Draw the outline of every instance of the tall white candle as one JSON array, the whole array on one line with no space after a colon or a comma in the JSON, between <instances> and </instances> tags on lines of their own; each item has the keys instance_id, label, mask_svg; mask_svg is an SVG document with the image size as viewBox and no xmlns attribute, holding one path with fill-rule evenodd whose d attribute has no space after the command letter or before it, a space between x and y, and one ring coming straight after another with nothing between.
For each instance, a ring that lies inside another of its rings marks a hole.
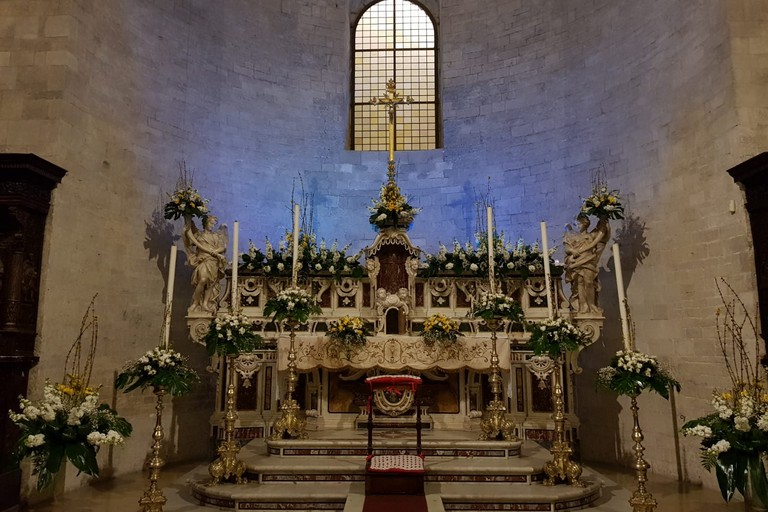
<instances>
[{"instance_id":1,"label":"tall white candle","mask_svg":"<svg viewBox=\"0 0 768 512\"><path fill-rule=\"evenodd\" d=\"M165 307L163 342L163 348L168 349L170 342L170 333L173 296L175 281L175 272L177 256L177 248L174 243L171 247L168 272L167 291Z\"/></svg>"},{"instance_id":2,"label":"tall white candle","mask_svg":"<svg viewBox=\"0 0 768 512\"><path fill-rule=\"evenodd\" d=\"M300 206L295 203L293 213L293 248L292 257L293 255L292 264L292 286L296 288L297 284L299 251L299 224Z\"/></svg>"},{"instance_id":3,"label":"tall white candle","mask_svg":"<svg viewBox=\"0 0 768 512\"><path fill-rule=\"evenodd\" d=\"M619 247L618 243L614 243L613 248L613 254L619 304L622 328L623 343L626 350L634 350L630 334L626 301L620 255Z\"/></svg>"},{"instance_id":4,"label":"tall white candle","mask_svg":"<svg viewBox=\"0 0 768 512\"><path fill-rule=\"evenodd\" d=\"M546 222L542 221L541 224L542 247L544 264L545 282L547 303L548 317L551 320L554 316L554 309L552 291L551 274L549 258L549 252L547 231Z\"/></svg>"},{"instance_id":5,"label":"tall white candle","mask_svg":"<svg viewBox=\"0 0 768 512\"><path fill-rule=\"evenodd\" d=\"M488 255L489 276L490 292L495 294L495 264L493 238L493 218L492 207L488 206L487 209L487 227L488 231L487 235Z\"/></svg>"},{"instance_id":6,"label":"tall white candle","mask_svg":"<svg viewBox=\"0 0 768 512\"><path fill-rule=\"evenodd\" d=\"M231 310L233 313L237 310L238 302L238 272L239 250L239 222L234 220L233 227L233 236L232 259L232 265L231 282L232 286L231 305Z\"/></svg>"}]
</instances>

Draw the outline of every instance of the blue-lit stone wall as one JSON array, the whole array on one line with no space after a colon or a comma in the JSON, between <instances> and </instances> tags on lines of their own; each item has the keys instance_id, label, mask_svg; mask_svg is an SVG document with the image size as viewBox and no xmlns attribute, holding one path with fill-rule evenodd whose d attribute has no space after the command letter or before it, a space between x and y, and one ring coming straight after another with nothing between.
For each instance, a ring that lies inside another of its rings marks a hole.
<instances>
[{"instance_id":1,"label":"blue-lit stone wall","mask_svg":"<svg viewBox=\"0 0 768 512\"><path fill-rule=\"evenodd\" d=\"M168 245L181 234L181 223L166 223L157 213L177 180L179 161L194 171L195 183L223 222L241 221L241 250L252 240L278 239L290 225L290 199L300 195L299 174L312 201L315 234L361 248L373 239L366 208L386 177L386 154L347 151L350 23L363 2L316 0L126 0L83 2L7 0L0 3L0 151L35 152L70 171L55 194L46 240L39 333L41 362L32 379L57 378L90 296L100 292L102 346L95 378L109 387L114 370L160 340ZM551 238L557 239L590 190L593 170L603 168L610 187L622 190L632 222L614 222L614 234L624 242L627 291L637 329L637 347L668 361L685 385L674 409L656 397L641 400L649 458L659 473L678 474L672 418L707 413L710 388L727 384L714 337L715 275L726 275L748 304L754 302L754 266L742 196L724 170L763 150L766 111L761 79L768 67L764 26L768 5L746 0L698 2L694 10L686 0L613 1L427 1L439 23L443 149L398 153L399 184L422 210L411 231L413 241L429 251L454 239L471 240L475 231L477 202L490 188L498 225L511 238L538 239L540 220L549 221ZM626 402L593 392L591 376L620 345L612 267L603 257L601 303L608 319L602 342L584 357L585 373L578 377L583 458L626 462L632 446ZM171 460L203 457L212 392L209 381L192 397L169 408L178 422L169 450ZM202 349L187 342L184 312L190 298L190 270L180 255L172 330L176 345L203 365ZM114 398L121 412L136 420L136 447L151 437L152 397L131 401L122 396ZM120 473L140 468L145 457L141 449L116 450L113 461ZM694 446L679 454L688 477L702 478ZM732 199L737 213L727 211Z\"/></svg>"}]
</instances>

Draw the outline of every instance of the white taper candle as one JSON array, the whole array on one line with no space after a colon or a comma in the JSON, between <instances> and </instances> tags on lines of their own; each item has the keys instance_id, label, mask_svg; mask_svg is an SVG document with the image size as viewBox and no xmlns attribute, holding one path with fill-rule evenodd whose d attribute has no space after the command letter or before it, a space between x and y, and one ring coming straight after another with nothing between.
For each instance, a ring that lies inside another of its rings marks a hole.
<instances>
[{"instance_id":1,"label":"white taper candle","mask_svg":"<svg viewBox=\"0 0 768 512\"><path fill-rule=\"evenodd\" d=\"M238 272L239 250L239 222L234 220L233 227L233 238L231 283L232 287L231 304L231 310L233 313L237 310L238 302Z\"/></svg>"},{"instance_id":2,"label":"white taper candle","mask_svg":"<svg viewBox=\"0 0 768 512\"><path fill-rule=\"evenodd\" d=\"M171 247L168 272L167 289L164 320L163 348L168 349L170 342L170 334L171 320L173 297L175 281L175 272L177 257L177 248L174 243Z\"/></svg>"},{"instance_id":3,"label":"white taper candle","mask_svg":"<svg viewBox=\"0 0 768 512\"><path fill-rule=\"evenodd\" d=\"M490 292L495 294L495 264L493 238L493 218L492 207L488 206L487 209L487 235L489 276Z\"/></svg>"},{"instance_id":4,"label":"white taper candle","mask_svg":"<svg viewBox=\"0 0 768 512\"><path fill-rule=\"evenodd\" d=\"M541 229L542 247L545 281L547 303L548 319L554 319L554 306L552 292L551 272L550 268L548 240L546 222L542 221L541 224Z\"/></svg>"},{"instance_id":5,"label":"white taper candle","mask_svg":"<svg viewBox=\"0 0 768 512\"><path fill-rule=\"evenodd\" d=\"M626 300L620 256L619 243L614 243L613 248L613 254L618 296L622 328L623 343L626 350L634 350L634 349L630 334Z\"/></svg>"},{"instance_id":6,"label":"white taper candle","mask_svg":"<svg viewBox=\"0 0 768 512\"><path fill-rule=\"evenodd\" d=\"M293 245L292 258L292 286L297 287L299 248L299 226L300 206L295 203L293 213Z\"/></svg>"}]
</instances>

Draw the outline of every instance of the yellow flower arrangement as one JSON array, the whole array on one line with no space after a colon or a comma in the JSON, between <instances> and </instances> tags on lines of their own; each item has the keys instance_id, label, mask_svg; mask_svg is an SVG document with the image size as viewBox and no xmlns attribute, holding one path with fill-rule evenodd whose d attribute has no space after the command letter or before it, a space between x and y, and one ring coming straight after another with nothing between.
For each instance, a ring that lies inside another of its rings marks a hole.
<instances>
[{"instance_id":1,"label":"yellow flower arrangement","mask_svg":"<svg viewBox=\"0 0 768 512\"><path fill-rule=\"evenodd\" d=\"M438 313L431 316L426 319L423 325L423 329L421 334L424 340L427 345L432 345L436 343L455 343L460 335L458 322L443 315Z\"/></svg>"},{"instance_id":2,"label":"yellow flower arrangement","mask_svg":"<svg viewBox=\"0 0 768 512\"><path fill-rule=\"evenodd\" d=\"M367 337L371 335L370 329L364 320L358 317L345 316L336 321L332 321L330 326L326 332L326 336L342 344L347 348L363 346L367 342Z\"/></svg>"}]
</instances>

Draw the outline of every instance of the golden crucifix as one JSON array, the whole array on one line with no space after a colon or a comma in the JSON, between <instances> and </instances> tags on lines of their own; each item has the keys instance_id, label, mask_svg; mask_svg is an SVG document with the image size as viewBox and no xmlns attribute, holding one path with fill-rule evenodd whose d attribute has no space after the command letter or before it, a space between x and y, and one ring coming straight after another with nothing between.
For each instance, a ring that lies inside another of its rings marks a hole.
<instances>
[{"instance_id":1,"label":"golden crucifix","mask_svg":"<svg viewBox=\"0 0 768 512\"><path fill-rule=\"evenodd\" d=\"M389 141L388 147L389 153L389 176L390 180L394 180L395 126L395 115L397 106L404 102L411 103L415 100L410 96L403 96L397 91L394 79L388 79L385 95L379 98L373 96L370 101L371 104L377 104L386 105L388 110L388 119Z\"/></svg>"}]
</instances>

